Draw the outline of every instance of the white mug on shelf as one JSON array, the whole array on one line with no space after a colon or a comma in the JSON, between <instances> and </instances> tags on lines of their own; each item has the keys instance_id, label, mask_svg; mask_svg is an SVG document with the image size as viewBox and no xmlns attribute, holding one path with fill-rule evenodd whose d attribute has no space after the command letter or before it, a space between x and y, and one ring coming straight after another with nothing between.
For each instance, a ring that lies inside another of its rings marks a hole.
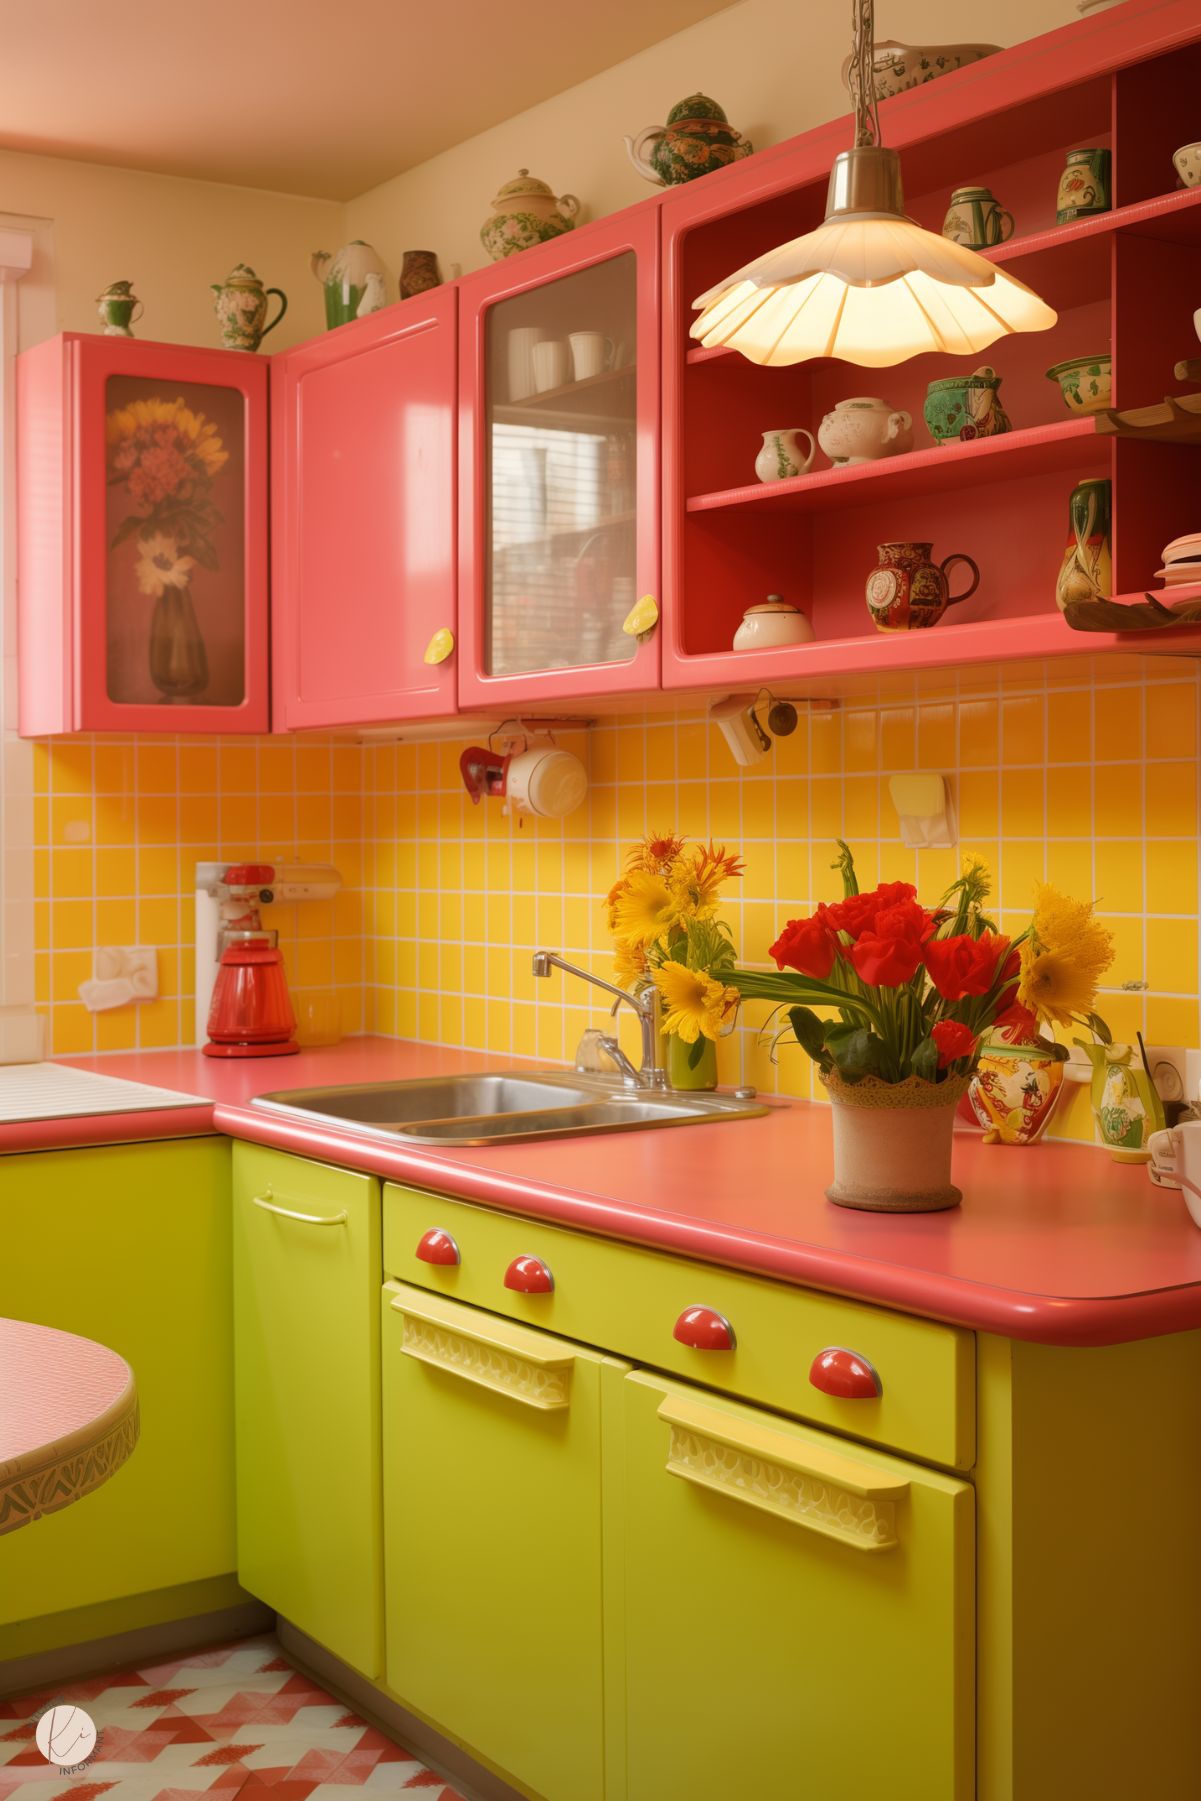
<instances>
[{"instance_id":1,"label":"white mug on shelf","mask_svg":"<svg viewBox=\"0 0 1201 1801\"><path fill-rule=\"evenodd\" d=\"M582 381L596 377L612 367L614 348L612 340L602 333L593 331L578 331L569 334L574 381Z\"/></svg>"},{"instance_id":2,"label":"white mug on shelf","mask_svg":"<svg viewBox=\"0 0 1201 1801\"><path fill-rule=\"evenodd\" d=\"M544 393L566 385L571 379L571 363L568 345L564 340L545 340L533 346L533 371L535 392Z\"/></svg>"},{"instance_id":3,"label":"white mug on shelf","mask_svg":"<svg viewBox=\"0 0 1201 1801\"><path fill-rule=\"evenodd\" d=\"M542 335L541 329L536 327L519 327L509 330L507 341L507 362L508 398L511 403L527 399L535 392L533 354L534 347L541 341Z\"/></svg>"}]
</instances>

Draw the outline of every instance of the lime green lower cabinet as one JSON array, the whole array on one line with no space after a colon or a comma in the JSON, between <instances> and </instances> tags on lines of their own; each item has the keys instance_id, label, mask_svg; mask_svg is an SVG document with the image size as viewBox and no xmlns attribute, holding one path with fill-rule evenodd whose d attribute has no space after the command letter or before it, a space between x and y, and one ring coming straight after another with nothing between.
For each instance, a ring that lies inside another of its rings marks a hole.
<instances>
[{"instance_id":1,"label":"lime green lower cabinet","mask_svg":"<svg viewBox=\"0 0 1201 1801\"><path fill-rule=\"evenodd\" d=\"M374 1679L382 1673L379 1392L380 1192L375 1179L239 1142L234 1147L233 1191L237 1486L237 1569L242 1586L361 1673Z\"/></svg>"},{"instance_id":2,"label":"lime green lower cabinet","mask_svg":"<svg viewBox=\"0 0 1201 1801\"><path fill-rule=\"evenodd\" d=\"M668 1378L637 1371L624 1380L623 1443L611 1453L624 1471L624 1551L614 1612L620 1611L624 1695L610 1694L610 1706L625 1708L627 1801L722 1801L731 1796L811 1797L821 1801L967 1801L973 1794L973 1494L961 1481Z\"/></svg>"},{"instance_id":3,"label":"lime green lower cabinet","mask_svg":"<svg viewBox=\"0 0 1201 1801\"><path fill-rule=\"evenodd\" d=\"M390 1283L382 1301L387 1683L400 1699L527 1791L547 1801L603 1801L602 1390L621 1383L627 1366L579 1345L406 1285Z\"/></svg>"},{"instance_id":4,"label":"lime green lower cabinet","mask_svg":"<svg viewBox=\"0 0 1201 1801\"><path fill-rule=\"evenodd\" d=\"M89 1637L127 1626L129 1614L105 1611L131 1598L192 1584L217 1607L234 1598L211 1579L230 1577L235 1566L232 1331L229 1214L230 1145L214 1137L47 1152L0 1158L0 1313L87 1335L118 1350L134 1370L140 1398L140 1440L131 1458L106 1484L71 1506L0 1539L0 1659L77 1641L76 1619L86 1618ZM48 1616L62 1615L62 1634Z\"/></svg>"}]
</instances>

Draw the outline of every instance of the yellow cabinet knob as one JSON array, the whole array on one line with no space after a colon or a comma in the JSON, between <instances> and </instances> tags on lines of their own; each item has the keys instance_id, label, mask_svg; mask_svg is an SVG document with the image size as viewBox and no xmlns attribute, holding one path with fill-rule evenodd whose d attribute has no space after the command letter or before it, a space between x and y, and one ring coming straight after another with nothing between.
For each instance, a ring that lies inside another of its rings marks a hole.
<instances>
[{"instance_id":1,"label":"yellow cabinet knob","mask_svg":"<svg viewBox=\"0 0 1201 1801\"><path fill-rule=\"evenodd\" d=\"M425 650L423 660L426 665L439 665L450 657L455 647L454 633L448 628L444 627L438 629L431 638Z\"/></svg>"},{"instance_id":2,"label":"yellow cabinet knob","mask_svg":"<svg viewBox=\"0 0 1201 1801\"><path fill-rule=\"evenodd\" d=\"M659 611L656 600L650 595L644 595L635 604L627 616L622 627L624 633L632 637L643 638L653 631L659 619Z\"/></svg>"}]
</instances>

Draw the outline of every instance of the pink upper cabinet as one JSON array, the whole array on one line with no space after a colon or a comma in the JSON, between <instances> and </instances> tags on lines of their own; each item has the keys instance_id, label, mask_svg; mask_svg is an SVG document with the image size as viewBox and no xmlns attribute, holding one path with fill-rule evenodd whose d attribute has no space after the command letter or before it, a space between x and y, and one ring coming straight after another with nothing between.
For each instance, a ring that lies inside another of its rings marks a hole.
<instances>
[{"instance_id":1,"label":"pink upper cabinet","mask_svg":"<svg viewBox=\"0 0 1201 1801\"><path fill-rule=\"evenodd\" d=\"M85 731L233 732L266 730L268 719L267 614L267 367L247 353L186 348L103 336L63 334L18 358L18 610L19 728L23 735Z\"/></svg>"},{"instance_id":2,"label":"pink upper cabinet","mask_svg":"<svg viewBox=\"0 0 1201 1801\"><path fill-rule=\"evenodd\" d=\"M459 702L465 708L511 708L658 688L658 632L632 637L622 627L640 597L659 599L659 332L657 203L651 202L507 259L462 285L460 332L460 619Z\"/></svg>"},{"instance_id":3,"label":"pink upper cabinet","mask_svg":"<svg viewBox=\"0 0 1201 1801\"><path fill-rule=\"evenodd\" d=\"M455 653L430 664L423 659L436 632L455 629L455 289L445 287L338 328L273 360L273 660L275 725L283 729L416 719L455 712Z\"/></svg>"}]
</instances>

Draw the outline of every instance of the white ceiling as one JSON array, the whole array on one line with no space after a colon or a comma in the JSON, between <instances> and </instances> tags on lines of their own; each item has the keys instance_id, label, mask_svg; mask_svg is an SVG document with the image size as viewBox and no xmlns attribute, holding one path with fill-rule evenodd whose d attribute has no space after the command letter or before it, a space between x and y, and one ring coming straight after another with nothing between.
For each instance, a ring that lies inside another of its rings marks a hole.
<instances>
[{"instance_id":1,"label":"white ceiling","mask_svg":"<svg viewBox=\"0 0 1201 1801\"><path fill-rule=\"evenodd\" d=\"M345 200L730 5L731 0L362 0L56 0L0 0L0 147Z\"/></svg>"}]
</instances>

